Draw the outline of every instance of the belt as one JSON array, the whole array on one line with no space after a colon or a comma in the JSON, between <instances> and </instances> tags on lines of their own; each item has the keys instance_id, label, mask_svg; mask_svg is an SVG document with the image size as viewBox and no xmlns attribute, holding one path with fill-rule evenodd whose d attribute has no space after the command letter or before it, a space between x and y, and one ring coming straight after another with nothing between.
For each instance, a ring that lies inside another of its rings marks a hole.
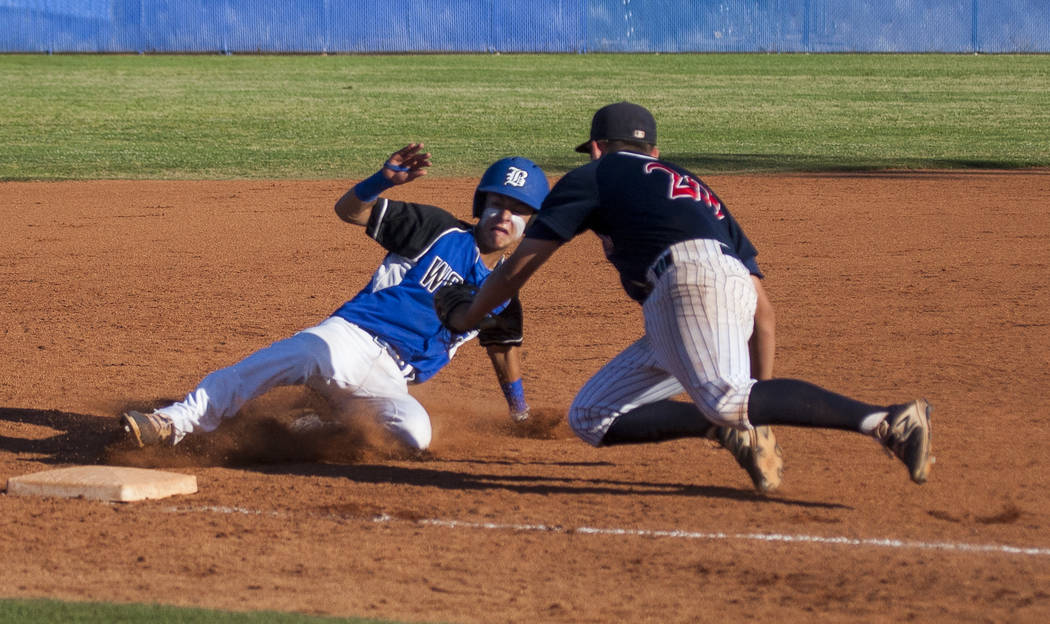
<instances>
[{"instance_id":1,"label":"belt","mask_svg":"<svg viewBox=\"0 0 1050 624\"><path fill-rule=\"evenodd\" d=\"M648 270L652 272L654 281L660 278L673 263L672 251L668 249L659 256L650 266Z\"/></svg>"},{"instance_id":2,"label":"belt","mask_svg":"<svg viewBox=\"0 0 1050 624\"><path fill-rule=\"evenodd\" d=\"M415 368L410 364L404 361L393 346L388 343L377 336L373 335L373 341L385 350L390 357L392 358L407 381L411 383L415 380L416 374Z\"/></svg>"},{"instance_id":3,"label":"belt","mask_svg":"<svg viewBox=\"0 0 1050 624\"><path fill-rule=\"evenodd\" d=\"M651 264L647 270L652 272L654 281L659 279L674 263L671 247L658 256L656 260ZM720 241L716 241L721 252L725 255L735 257L728 246Z\"/></svg>"}]
</instances>

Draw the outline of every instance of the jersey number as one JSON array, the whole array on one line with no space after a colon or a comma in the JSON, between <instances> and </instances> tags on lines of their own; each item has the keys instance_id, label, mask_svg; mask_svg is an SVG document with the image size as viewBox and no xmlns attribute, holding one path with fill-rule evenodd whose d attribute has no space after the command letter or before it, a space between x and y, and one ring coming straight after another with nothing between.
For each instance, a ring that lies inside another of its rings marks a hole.
<instances>
[{"instance_id":1,"label":"jersey number","mask_svg":"<svg viewBox=\"0 0 1050 624\"><path fill-rule=\"evenodd\" d=\"M702 202L713 211L715 218L720 220L725 217L724 208L707 187L697 180L691 177L683 175L660 163L647 163L644 168L644 173L649 174L655 171L661 171L670 175L670 181L668 197L673 200L683 198L688 198L698 202Z\"/></svg>"}]
</instances>

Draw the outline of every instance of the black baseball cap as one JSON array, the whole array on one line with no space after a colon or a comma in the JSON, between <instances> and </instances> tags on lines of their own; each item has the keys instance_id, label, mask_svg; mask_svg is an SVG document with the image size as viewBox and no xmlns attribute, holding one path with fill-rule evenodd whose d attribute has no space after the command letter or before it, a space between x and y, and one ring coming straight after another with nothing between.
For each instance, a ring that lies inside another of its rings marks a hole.
<instances>
[{"instance_id":1,"label":"black baseball cap","mask_svg":"<svg viewBox=\"0 0 1050 624\"><path fill-rule=\"evenodd\" d=\"M651 113L645 107L625 101L604 106L593 115L589 139L575 148L575 152L589 153L589 142L593 140L623 140L640 142L656 145L656 123Z\"/></svg>"}]
</instances>

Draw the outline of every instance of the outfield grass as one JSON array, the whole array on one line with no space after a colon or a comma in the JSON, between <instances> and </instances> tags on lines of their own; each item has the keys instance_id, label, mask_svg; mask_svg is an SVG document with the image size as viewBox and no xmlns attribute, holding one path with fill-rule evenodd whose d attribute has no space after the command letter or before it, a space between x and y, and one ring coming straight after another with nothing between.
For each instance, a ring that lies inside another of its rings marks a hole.
<instances>
[{"instance_id":1,"label":"outfield grass","mask_svg":"<svg viewBox=\"0 0 1050 624\"><path fill-rule=\"evenodd\" d=\"M831 170L898 168L1013 168L1050 166L1050 56L880 55L623 55L166 56L0 56L0 179L168 178L353 178L369 174L394 149L411 140L423 140L435 156L434 175L475 175L494 159L511 153L529 156L554 175L584 162L571 148L586 136L592 111L611 100L628 99L647 105L658 119L662 153L699 172Z\"/></svg>"},{"instance_id":2,"label":"outfield grass","mask_svg":"<svg viewBox=\"0 0 1050 624\"><path fill-rule=\"evenodd\" d=\"M397 624L386 620L317 617L298 614L269 612L238 613L186 608L178 608L155 605L119 605L95 603L71 603L49 600L0 600L0 624L187 624Z\"/></svg>"}]
</instances>

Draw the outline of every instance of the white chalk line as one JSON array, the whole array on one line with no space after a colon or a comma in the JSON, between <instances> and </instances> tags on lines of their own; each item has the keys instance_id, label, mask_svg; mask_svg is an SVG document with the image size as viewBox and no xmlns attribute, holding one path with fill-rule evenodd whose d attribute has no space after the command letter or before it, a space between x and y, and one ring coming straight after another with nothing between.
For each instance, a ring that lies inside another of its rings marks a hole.
<instances>
[{"instance_id":1,"label":"white chalk line","mask_svg":"<svg viewBox=\"0 0 1050 624\"><path fill-rule=\"evenodd\" d=\"M737 533L586 527L569 527L535 524L497 523L439 519L406 519L382 514L365 519L375 524L389 524L400 522L454 529L541 532L548 533L663 538L712 541L749 541L779 543L801 543L843 546L865 546L909 550L934 550L965 553L985 553L1030 556L1050 556L1050 548L1024 547L993 544L973 544L950 542L932 542L912 541L884 538L858 538L756 533ZM291 513L222 506L198 506L194 507L168 507L163 510L169 513L215 513L253 515L273 517L292 517ZM328 514L334 518L345 518L335 514Z\"/></svg>"}]
</instances>

